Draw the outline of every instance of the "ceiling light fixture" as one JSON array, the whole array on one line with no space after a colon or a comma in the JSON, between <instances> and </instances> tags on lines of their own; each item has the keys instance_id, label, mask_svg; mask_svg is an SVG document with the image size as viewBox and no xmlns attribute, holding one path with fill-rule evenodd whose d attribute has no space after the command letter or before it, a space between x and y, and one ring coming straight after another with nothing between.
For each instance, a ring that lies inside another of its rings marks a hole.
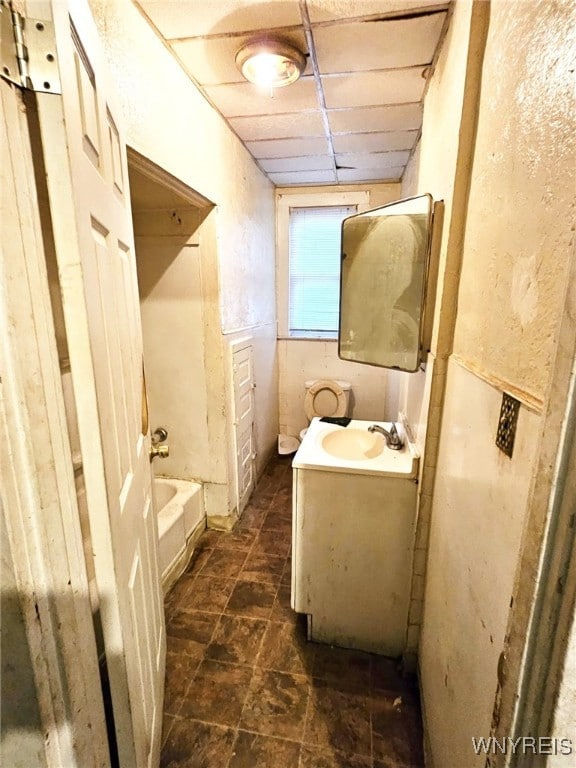
<instances>
[{"instance_id":1,"label":"ceiling light fixture","mask_svg":"<svg viewBox=\"0 0 576 768\"><path fill-rule=\"evenodd\" d=\"M240 49L236 55L236 63L243 76L249 81L259 86L272 89L286 86L294 82L300 77L306 66L306 59L303 53L289 43L276 39L260 39L249 42Z\"/></svg>"}]
</instances>

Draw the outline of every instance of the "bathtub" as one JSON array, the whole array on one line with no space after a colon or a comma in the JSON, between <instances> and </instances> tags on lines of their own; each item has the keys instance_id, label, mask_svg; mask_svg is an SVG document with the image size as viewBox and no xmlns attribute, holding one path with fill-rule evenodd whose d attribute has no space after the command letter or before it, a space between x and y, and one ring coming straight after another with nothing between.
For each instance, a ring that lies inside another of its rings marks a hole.
<instances>
[{"instance_id":1,"label":"bathtub","mask_svg":"<svg viewBox=\"0 0 576 768\"><path fill-rule=\"evenodd\" d=\"M175 479L155 478L153 491L155 508L157 512L157 518L159 542L159 563L163 589L165 593L182 573L186 565L199 537L206 526L206 521L203 500L202 487L200 483Z\"/></svg>"}]
</instances>

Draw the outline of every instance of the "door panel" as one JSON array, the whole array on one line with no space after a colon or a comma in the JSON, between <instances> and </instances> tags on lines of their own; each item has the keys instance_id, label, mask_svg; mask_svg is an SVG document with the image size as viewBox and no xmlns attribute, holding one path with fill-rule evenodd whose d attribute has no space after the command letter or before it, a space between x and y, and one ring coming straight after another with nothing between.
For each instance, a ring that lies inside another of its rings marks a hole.
<instances>
[{"instance_id":1,"label":"door panel","mask_svg":"<svg viewBox=\"0 0 576 768\"><path fill-rule=\"evenodd\" d=\"M235 434L237 457L238 513L240 514L246 505L254 487L254 461L256 452L254 442L254 383L252 345L237 350L233 354L233 378L235 409Z\"/></svg>"},{"instance_id":2,"label":"door panel","mask_svg":"<svg viewBox=\"0 0 576 768\"><path fill-rule=\"evenodd\" d=\"M54 0L49 4L55 24L57 53L62 83L62 96L38 94L38 107L43 157L47 172L49 197L76 405L103 631L121 765L154 766L159 762L165 653L165 633L157 555L157 528L151 505L151 476L149 460L149 436L141 433L142 393L142 344L130 204L128 192L126 154L120 118L88 6L80 0L68 4Z\"/></svg>"}]
</instances>

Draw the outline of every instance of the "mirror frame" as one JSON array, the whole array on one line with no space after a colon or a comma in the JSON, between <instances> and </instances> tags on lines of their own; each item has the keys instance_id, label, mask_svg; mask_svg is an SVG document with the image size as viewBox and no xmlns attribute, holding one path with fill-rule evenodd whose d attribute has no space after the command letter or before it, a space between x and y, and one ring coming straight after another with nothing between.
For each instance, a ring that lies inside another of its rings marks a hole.
<instances>
[{"instance_id":1,"label":"mirror frame","mask_svg":"<svg viewBox=\"0 0 576 768\"><path fill-rule=\"evenodd\" d=\"M429 312L429 296L434 287L429 285L431 255L434 236L434 225L435 201L430 193L423 194L401 199L366 211L362 211L345 218L341 225L341 251L340 256L341 260L340 279L338 336L338 358L350 362L355 362L366 365L413 373L419 370L429 349L424 351L427 320ZM345 222L355 218L366 217L371 213L412 201L421 198L428 198L427 238L425 248L424 264L421 288L417 359L416 367L408 369L397 366L387 365L369 360L353 359L343 356L341 348L343 280L343 273L342 264L346 255L344 253L344 230Z\"/></svg>"}]
</instances>

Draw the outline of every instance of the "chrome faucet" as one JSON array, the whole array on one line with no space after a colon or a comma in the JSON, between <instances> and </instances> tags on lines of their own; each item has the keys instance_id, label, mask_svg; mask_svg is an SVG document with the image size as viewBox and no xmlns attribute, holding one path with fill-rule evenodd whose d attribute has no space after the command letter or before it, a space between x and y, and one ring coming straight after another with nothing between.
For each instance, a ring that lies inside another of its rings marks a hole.
<instances>
[{"instance_id":1,"label":"chrome faucet","mask_svg":"<svg viewBox=\"0 0 576 768\"><path fill-rule=\"evenodd\" d=\"M167 430L163 427L159 427L152 433L151 438L151 443L155 446L166 441L168 436Z\"/></svg>"},{"instance_id":2,"label":"chrome faucet","mask_svg":"<svg viewBox=\"0 0 576 768\"><path fill-rule=\"evenodd\" d=\"M368 427L368 431L372 433L377 432L381 434L385 437L387 447L393 450L399 450L403 448L404 443L398 432L394 423L392 425L389 431L382 427L375 424Z\"/></svg>"},{"instance_id":3,"label":"chrome faucet","mask_svg":"<svg viewBox=\"0 0 576 768\"><path fill-rule=\"evenodd\" d=\"M169 446L160 444L167 440L168 434L167 429L163 427L159 427L151 434L151 445L149 451L150 462L156 457L165 458L169 456Z\"/></svg>"}]
</instances>

